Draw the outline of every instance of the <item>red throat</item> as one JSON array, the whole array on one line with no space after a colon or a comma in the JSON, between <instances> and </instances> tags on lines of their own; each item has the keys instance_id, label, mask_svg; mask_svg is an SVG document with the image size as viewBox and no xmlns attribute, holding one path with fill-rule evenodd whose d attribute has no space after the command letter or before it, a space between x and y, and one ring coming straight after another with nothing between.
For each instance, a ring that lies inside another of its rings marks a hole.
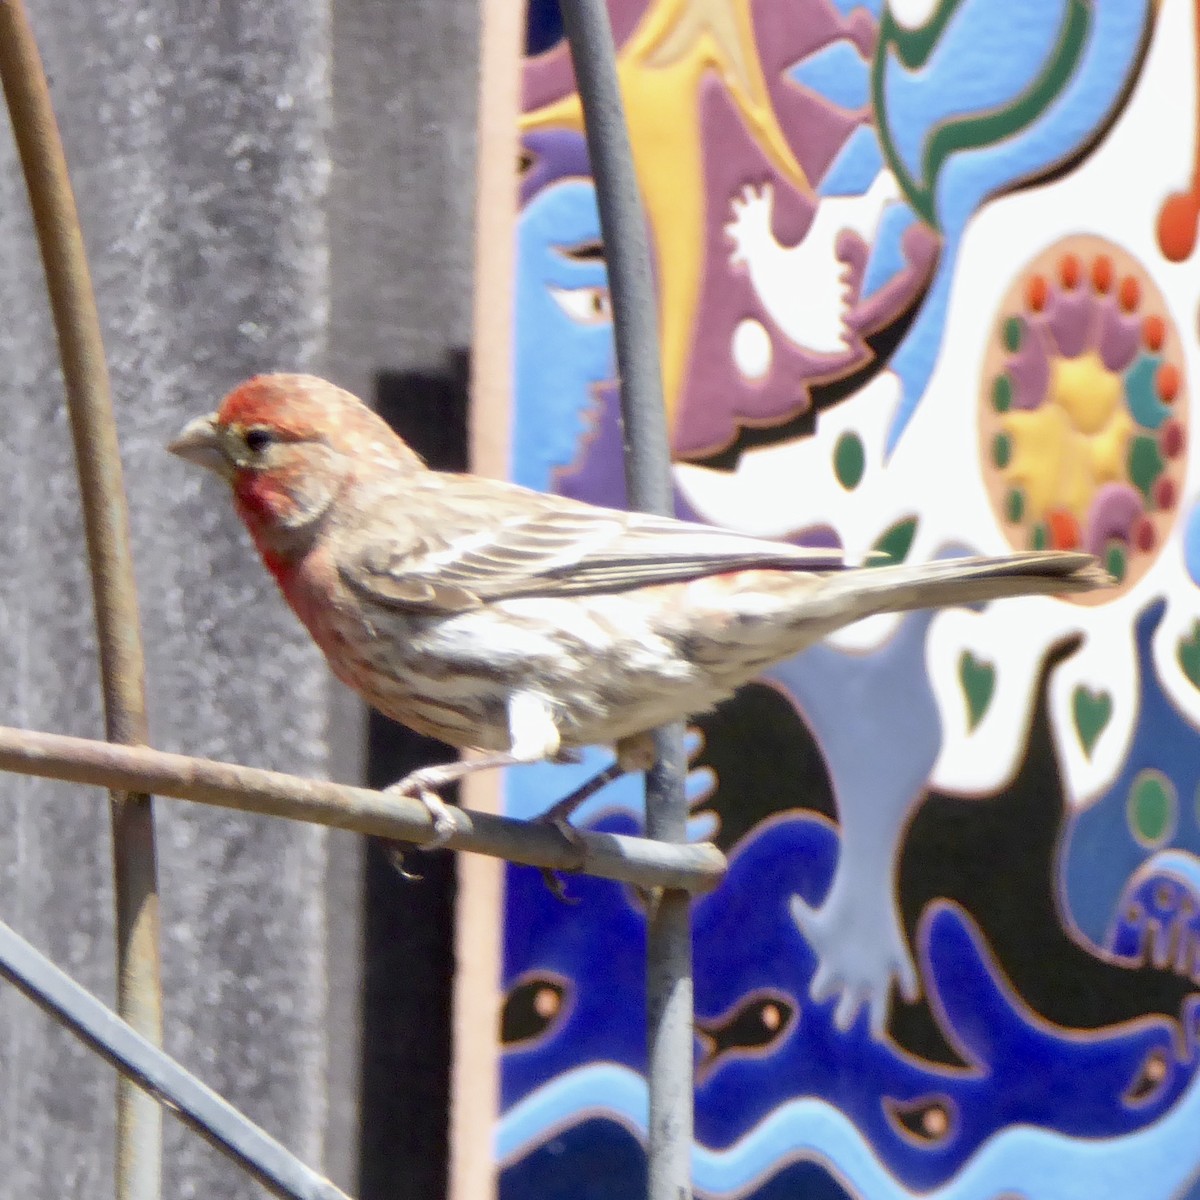
<instances>
[{"instance_id":1,"label":"red throat","mask_svg":"<svg viewBox=\"0 0 1200 1200\"><path fill-rule=\"evenodd\" d=\"M265 564L285 592L294 570L294 562L273 548L272 532L281 526L287 514L294 506L291 496L267 472L240 472L233 482L235 505Z\"/></svg>"}]
</instances>

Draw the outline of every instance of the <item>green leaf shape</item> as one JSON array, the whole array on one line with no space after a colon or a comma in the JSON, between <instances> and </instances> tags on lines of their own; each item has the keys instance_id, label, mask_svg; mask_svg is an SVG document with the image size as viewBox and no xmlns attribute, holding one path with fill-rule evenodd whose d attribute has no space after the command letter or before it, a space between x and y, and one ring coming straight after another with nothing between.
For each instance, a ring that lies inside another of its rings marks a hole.
<instances>
[{"instance_id":1,"label":"green leaf shape","mask_svg":"<svg viewBox=\"0 0 1200 1200\"><path fill-rule=\"evenodd\" d=\"M904 561L911 548L918 524L917 517L910 517L893 524L877 539L872 548L872 556L867 560L870 566L893 565Z\"/></svg>"},{"instance_id":2,"label":"green leaf shape","mask_svg":"<svg viewBox=\"0 0 1200 1200\"><path fill-rule=\"evenodd\" d=\"M1112 714L1112 700L1110 694L1106 692L1093 690L1083 685L1078 685L1074 692L1072 702L1073 716L1077 734L1085 753L1089 758L1100 735L1108 724Z\"/></svg>"},{"instance_id":3,"label":"green leaf shape","mask_svg":"<svg viewBox=\"0 0 1200 1200\"><path fill-rule=\"evenodd\" d=\"M982 719L990 705L994 693L995 683L995 668L992 664L979 660L969 651L963 651L959 659L959 678L966 702L968 715L968 730L973 732Z\"/></svg>"},{"instance_id":4,"label":"green leaf shape","mask_svg":"<svg viewBox=\"0 0 1200 1200\"><path fill-rule=\"evenodd\" d=\"M1193 624L1190 636L1180 640L1177 653L1180 665L1188 679L1196 688L1200 690L1200 619Z\"/></svg>"}]
</instances>

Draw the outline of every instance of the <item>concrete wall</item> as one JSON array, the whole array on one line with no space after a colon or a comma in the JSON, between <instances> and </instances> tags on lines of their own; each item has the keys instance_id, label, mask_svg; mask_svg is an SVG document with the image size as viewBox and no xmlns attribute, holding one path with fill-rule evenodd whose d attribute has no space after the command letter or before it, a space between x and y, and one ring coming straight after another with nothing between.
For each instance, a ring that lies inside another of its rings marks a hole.
<instances>
[{"instance_id":1,"label":"concrete wall","mask_svg":"<svg viewBox=\"0 0 1200 1200\"><path fill-rule=\"evenodd\" d=\"M218 487L163 453L162 445L186 415L207 409L229 386L258 369L318 370L367 393L377 372L422 369L467 344L476 5L358 0L337 4L292 0L285 4L30 0L76 187L111 363L129 495L146 643L154 745L307 774L361 778L361 713L344 698L257 562ZM167 1049L297 1152L357 1188L362 891L358 840L294 824L159 801ZM91 736L102 733L89 586L57 358L33 235L7 124L0 120L0 503L0 722ZM114 995L108 806L98 791L7 777L0 779L0 915L110 1004ZM30 1197L110 1194L113 1073L8 988L0 988L0 1173L6 1193ZM262 1194L205 1144L167 1118L165 1196Z\"/></svg>"}]
</instances>

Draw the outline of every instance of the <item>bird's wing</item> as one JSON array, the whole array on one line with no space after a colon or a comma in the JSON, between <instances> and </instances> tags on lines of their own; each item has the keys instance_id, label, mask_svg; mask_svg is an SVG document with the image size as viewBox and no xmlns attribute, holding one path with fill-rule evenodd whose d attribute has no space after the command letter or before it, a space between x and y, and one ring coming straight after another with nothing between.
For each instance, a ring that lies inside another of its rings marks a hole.
<instances>
[{"instance_id":1,"label":"bird's wing","mask_svg":"<svg viewBox=\"0 0 1200 1200\"><path fill-rule=\"evenodd\" d=\"M359 551L339 566L343 577L352 588L390 606L432 612L460 611L503 599L527 596L562 596L587 592L628 590L645 584L681 581L742 569L835 570L842 565L839 550L808 549L678 520L605 509L492 481L467 477L434 476L439 489L407 494L383 501L365 524ZM400 525L412 531L412 537L395 537L402 506Z\"/></svg>"}]
</instances>

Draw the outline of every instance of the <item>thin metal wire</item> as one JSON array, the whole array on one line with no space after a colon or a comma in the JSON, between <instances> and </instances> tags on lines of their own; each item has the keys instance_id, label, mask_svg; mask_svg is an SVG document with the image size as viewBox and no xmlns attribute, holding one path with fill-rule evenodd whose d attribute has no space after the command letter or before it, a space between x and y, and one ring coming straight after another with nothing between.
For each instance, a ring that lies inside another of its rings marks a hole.
<instances>
[{"instance_id":1,"label":"thin metal wire","mask_svg":"<svg viewBox=\"0 0 1200 1200\"><path fill-rule=\"evenodd\" d=\"M160 1103L172 1109L179 1118L240 1165L273 1193L288 1200L347 1200L344 1192L300 1161L283 1146L124 1022L5 924L0 921L0 973L109 1062L158 1110Z\"/></svg>"},{"instance_id":2,"label":"thin metal wire","mask_svg":"<svg viewBox=\"0 0 1200 1200\"><path fill-rule=\"evenodd\" d=\"M296 819L417 844L427 843L435 837L429 813L418 801L372 790L239 765L61 735L0 727L0 770L114 788L143 789L156 794L250 812ZM575 845L549 824L522 821L473 810L454 809L457 830L445 844L448 848L470 851L550 870L582 872L639 886L708 891L720 881L726 868L724 855L708 843L665 844L641 838L582 830Z\"/></svg>"},{"instance_id":3,"label":"thin metal wire","mask_svg":"<svg viewBox=\"0 0 1200 1200\"><path fill-rule=\"evenodd\" d=\"M82 501L100 659L107 737L112 741L139 745L147 740L144 664L126 502L102 338L77 211L42 63L22 0L0 2L0 73L30 200L60 351ZM155 844L150 796L141 793L113 791L110 804L113 841L118 1010L129 1024L152 1042L162 1043L162 1016ZM141 1092L121 1078L117 1090L116 1192L118 1200L158 1200L161 1186L161 1111Z\"/></svg>"},{"instance_id":4,"label":"thin metal wire","mask_svg":"<svg viewBox=\"0 0 1200 1200\"><path fill-rule=\"evenodd\" d=\"M620 380L627 489L631 507L663 515L674 515L668 432L662 391L657 310L646 227L618 81L612 32L606 0L559 0L577 81L605 251ZM690 1194L690 1160L693 1135L693 1002L689 898L686 892L665 888L652 903L647 935L648 1111L649 1200L685 1200ZM685 842L688 811L684 783L683 725L675 724L656 731L657 762L646 778L647 835L662 842Z\"/></svg>"}]
</instances>

